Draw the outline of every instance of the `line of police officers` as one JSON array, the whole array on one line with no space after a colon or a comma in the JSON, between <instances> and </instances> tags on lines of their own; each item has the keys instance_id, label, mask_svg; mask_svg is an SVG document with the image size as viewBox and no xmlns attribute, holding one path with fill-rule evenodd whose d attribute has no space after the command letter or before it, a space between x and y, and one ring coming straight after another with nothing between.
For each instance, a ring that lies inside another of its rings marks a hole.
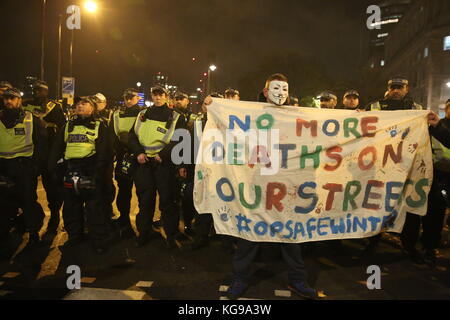
<instances>
[{"instance_id":1,"label":"line of police officers","mask_svg":"<svg viewBox=\"0 0 450 320\"><path fill-rule=\"evenodd\" d=\"M61 104L48 99L48 85L40 81L35 84L36 92L33 99L23 102L20 92L4 81L0 85L0 92L3 96L0 114L0 206L5 209L5 214L0 215L0 243L9 253L11 219L15 219L20 207L26 228L30 234L28 246L32 247L40 243L38 232L42 226L44 214L36 195L37 177L41 174L51 214L47 232L55 234L59 223L59 212L63 202L63 220L69 239L65 246L74 246L85 240L85 220L88 224L90 236L94 250L100 254L106 250L112 230L117 230L122 237L134 236L130 218L130 204L134 184L139 201L139 213L136 218L137 235L136 246L142 246L159 235L152 228L157 192L159 197L161 215L167 246L175 249L179 222L177 204L178 196L176 176L181 179L181 200L186 234L194 236L193 249L207 245L212 222L211 215L197 215L192 198L194 181L195 161L176 167L171 160L172 149L177 142L171 140L176 129L185 128L190 132L194 146L195 127L204 127L206 120L206 110L197 115L188 110L188 95L180 93L175 96L175 109L168 108L168 92L162 87L152 87L151 95L154 104L152 108L143 109L137 105L140 98L136 89L127 89L124 93L124 107L111 114L106 109L106 98L101 94L82 98L77 101L74 113L67 122ZM430 131L440 142L433 142L436 157L435 179L430 193L429 212L425 218L409 214L401 237L404 249L415 262L422 262L423 258L415 248L422 220L423 228L422 241L425 247L425 258L435 262L446 207L442 191L449 186L449 142L450 102L446 108L446 119L439 122L435 115L430 117ZM388 82L388 90L383 100L369 104L366 110L398 110L421 109L408 95L408 83L406 79L395 77ZM344 94L343 109L361 109L358 91L351 90ZM330 91L320 94L321 108L336 108L338 98ZM116 203L121 216L114 222L115 227L111 229L112 206L115 196L115 189L112 182L113 172L118 186ZM225 93L227 99L239 99L239 92L229 88ZM365 252L373 252L380 236L372 238ZM195 217L196 224L195 233L191 230L191 224Z\"/></svg>"}]
</instances>

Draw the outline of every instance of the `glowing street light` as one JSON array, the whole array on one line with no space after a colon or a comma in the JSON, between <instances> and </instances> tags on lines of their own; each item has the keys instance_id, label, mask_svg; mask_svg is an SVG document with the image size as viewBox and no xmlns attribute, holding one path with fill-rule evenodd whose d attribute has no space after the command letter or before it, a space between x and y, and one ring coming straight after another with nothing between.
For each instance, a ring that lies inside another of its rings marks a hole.
<instances>
[{"instance_id":1,"label":"glowing street light","mask_svg":"<svg viewBox=\"0 0 450 320\"><path fill-rule=\"evenodd\" d=\"M86 1L85 4L85 8L87 11L91 13L95 13L96 12L98 7L96 2L94 1Z\"/></svg>"},{"instance_id":2,"label":"glowing street light","mask_svg":"<svg viewBox=\"0 0 450 320\"><path fill-rule=\"evenodd\" d=\"M214 65L210 65L208 69L208 80L207 93L209 96L211 89L210 82L211 76L211 72L213 72L218 68Z\"/></svg>"},{"instance_id":3,"label":"glowing street light","mask_svg":"<svg viewBox=\"0 0 450 320\"><path fill-rule=\"evenodd\" d=\"M450 82L447 82L446 84L449 89L450 87Z\"/></svg>"},{"instance_id":4,"label":"glowing street light","mask_svg":"<svg viewBox=\"0 0 450 320\"><path fill-rule=\"evenodd\" d=\"M136 84L139 89L142 85L142 83L141 82L137 82L137 84Z\"/></svg>"}]
</instances>

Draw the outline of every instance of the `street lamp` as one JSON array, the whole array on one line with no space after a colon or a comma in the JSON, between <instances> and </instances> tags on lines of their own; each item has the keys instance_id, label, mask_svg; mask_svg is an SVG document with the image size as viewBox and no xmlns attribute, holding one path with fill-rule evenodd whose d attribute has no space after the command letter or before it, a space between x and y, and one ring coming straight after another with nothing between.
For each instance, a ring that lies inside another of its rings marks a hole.
<instances>
[{"instance_id":1,"label":"street lamp","mask_svg":"<svg viewBox=\"0 0 450 320\"><path fill-rule=\"evenodd\" d=\"M211 87L211 72L213 72L218 68L214 65L210 65L208 69L208 83L207 94L210 95Z\"/></svg>"},{"instance_id":2,"label":"street lamp","mask_svg":"<svg viewBox=\"0 0 450 320\"><path fill-rule=\"evenodd\" d=\"M97 11L97 7L98 7L96 2L92 1L86 1L85 4L85 8L88 12L93 13L95 13Z\"/></svg>"},{"instance_id":3,"label":"street lamp","mask_svg":"<svg viewBox=\"0 0 450 320\"><path fill-rule=\"evenodd\" d=\"M137 82L136 84L139 89L142 85L142 83L141 82Z\"/></svg>"}]
</instances>

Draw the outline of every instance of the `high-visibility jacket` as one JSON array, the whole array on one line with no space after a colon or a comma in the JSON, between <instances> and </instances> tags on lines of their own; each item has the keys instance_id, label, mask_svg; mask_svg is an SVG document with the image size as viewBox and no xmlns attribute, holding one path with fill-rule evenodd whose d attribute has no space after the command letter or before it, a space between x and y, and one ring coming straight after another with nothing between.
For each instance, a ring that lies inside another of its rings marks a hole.
<instances>
[{"instance_id":1,"label":"high-visibility jacket","mask_svg":"<svg viewBox=\"0 0 450 320\"><path fill-rule=\"evenodd\" d=\"M115 111L113 116L114 122L114 129L115 133L118 137L123 133L128 133L131 129L135 123L136 121L137 116L130 116L126 117L122 116L121 118L122 112L120 111Z\"/></svg>"},{"instance_id":2,"label":"high-visibility jacket","mask_svg":"<svg viewBox=\"0 0 450 320\"><path fill-rule=\"evenodd\" d=\"M136 120L135 127L135 133L138 138L140 143L144 149L147 156L154 157L168 145L174 133L178 119L179 119L180 115L177 111L173 111L171 121L163 122L149 119L145 119L145 114L146 110L142 110L139 114Z\"/></svg>"},{"instance_id":3,"label":"high-visibility jacket","mask_svg":"<svg viewBox=\"0 0 450 320\"><path fill-rule=\"evenodd\" d=\"M53 123L45 121L44 120L44 119L53 109L61 103L53 101L48 101L44 110L43 111L41 106L29 105L24 106L23 108L28 111L32 113L37 117L44 121L45 125L45 127L56 127L57 125Z\"/></svg>"},{"instance_id":4,"label":"high-visibility jacket","mask_svg":"<svg viewBox=\"0 0 450 320\"><path fill-rule=\"evenodd\" d=\"M450 149L445 147L445 146L436 139L432 137L433 157L433 161L436 168L442 171L449 172L450 172Z\"/></svg>"},{"instance_id":5,"label":"high-visibility jacket","mask_svg":"<svg viewBox=\"0 0 450 320\"><path fill-rule=\"evenodd\" d=\"M0 158L7 159L11 159L19 157L32 157L34 152L34 146L32 137L33 133L33 116L30 112L26 111L22 121L12 128L8 129L4 125L0 120Z\"/></svg>"},{"instance_id":6,"label":"high-visibility jacket","mask_svg":"<svg viewBox=\"0 0 450 320\"><path fill-rule=\"evenodd\" d=\"M388 106L389 105L380 103L380 101L376 101L376 102L370 104L370 111L382 111L388 108ZM416 103L413 103L411 110L422 110L423 108L422 106Z\"/></svg>"},{"instance_id":7,"label":"high-visibility jacket","mask_svg":"<svg viewBox=\"0 0 450 320\"><path fill-rule=\"evenodd\" d=\"M72 130L69 133L70 122L66 125L65 129L65 133L64 140L66 143L65 158L66 160L75 159L79 159L86 158L92 156L96 153L96 141L99 135L99 131L100 121L95 121L95 128L92 129L82 125L74 125Z\"/></svg>"}]
</instances>

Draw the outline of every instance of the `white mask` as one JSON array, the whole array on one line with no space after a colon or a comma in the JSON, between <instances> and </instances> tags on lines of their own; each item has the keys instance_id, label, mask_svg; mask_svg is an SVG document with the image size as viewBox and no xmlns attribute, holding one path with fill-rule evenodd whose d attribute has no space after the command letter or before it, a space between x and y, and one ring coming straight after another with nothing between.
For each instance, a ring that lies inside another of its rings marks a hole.
<instances>
[{"instance_id":1,"label":"white mask","mask_svg":"<svg viewBox=\"0 0 450 320\"><path fill-rule=\"evenodd\" d=\"M286 101L288 97L288 89L289 87L287 82L275 80L270 82L268 90L268 99L273 103L280 106L284 104Z\"/></svg>"}]
</instances>

